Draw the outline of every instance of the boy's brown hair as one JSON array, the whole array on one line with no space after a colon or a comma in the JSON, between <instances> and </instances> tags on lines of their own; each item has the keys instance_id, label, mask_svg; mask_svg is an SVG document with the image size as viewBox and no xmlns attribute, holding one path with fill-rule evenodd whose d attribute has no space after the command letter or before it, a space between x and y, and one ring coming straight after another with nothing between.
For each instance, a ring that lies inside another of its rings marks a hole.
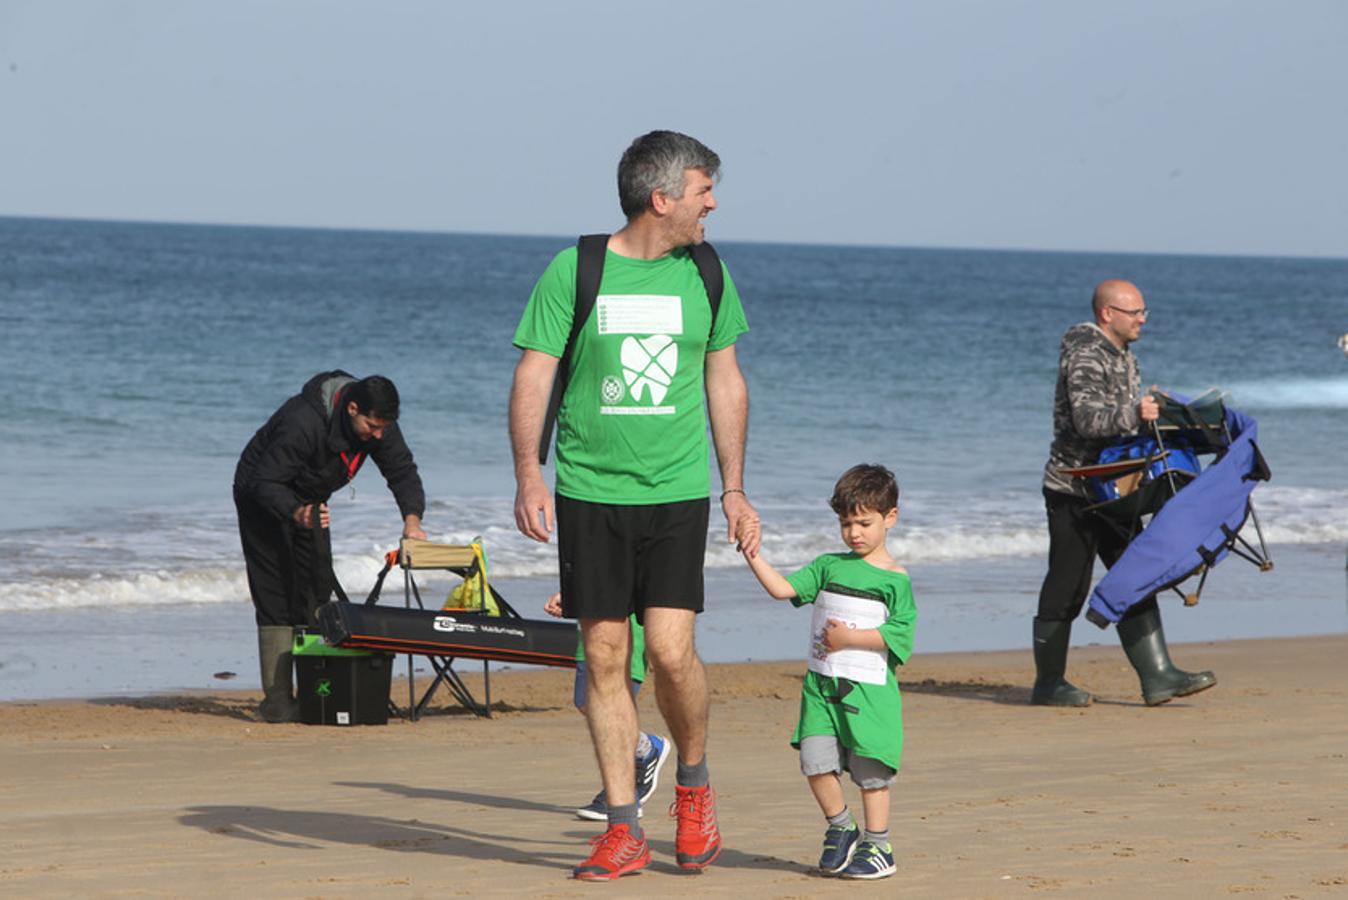
<instances>
[{"instance_id":1,"label":"boy's brown hair","mask_svg":"<svg viewBox=\"0 0 1348 900\"><path fill-rule=\"evenodd\" d=\"M829 505L838 516L845 516L867 508L885 515L898 504L899 490L894 474L884 466L871 464L861 464L852 467L843 474L836 484Z\"/></svg>"}]
</instances>

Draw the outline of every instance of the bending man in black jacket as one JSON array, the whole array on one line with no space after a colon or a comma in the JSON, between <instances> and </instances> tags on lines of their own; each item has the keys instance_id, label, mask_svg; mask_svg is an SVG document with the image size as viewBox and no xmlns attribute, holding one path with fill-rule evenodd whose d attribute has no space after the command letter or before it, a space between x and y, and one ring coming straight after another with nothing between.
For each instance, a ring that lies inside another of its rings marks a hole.
<instances>
[{"instance_id":1,"label":"bending man in black jacket","mask_svg":"<svg viewBox=\"0 0 1348 900\"><path fill-rule=\"evenodd\" d=\"M393 494L404 522L403 536L423 539L424 492L414 459L397 426L399 399L394 383L379 375L358 380L340 369L316 375L276 411L245 447L235 472L233 489L251 597L255 607L264 698L259 708L259 717L268 722L295 721L299 709L293 696L291 646L293 627L311 624L316 609L331 596L328 497L353 479L367 456L374 460Z\"/></svg>"}]
</instances>

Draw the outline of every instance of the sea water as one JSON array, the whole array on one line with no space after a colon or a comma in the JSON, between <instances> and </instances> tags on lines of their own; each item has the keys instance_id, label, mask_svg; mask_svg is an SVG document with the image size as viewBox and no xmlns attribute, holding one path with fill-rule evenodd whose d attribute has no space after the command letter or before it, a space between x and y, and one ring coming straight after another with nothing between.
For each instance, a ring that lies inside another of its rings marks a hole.
<instances>
[{"instance_id":1,"label":"sea water","mask_svg":"<svg viewBox=\"0 0 1348 900\"><path fill-rule=\"evenodd\" d=\"M513 330L535 278L569 238L305 230L0 219L0 472L0 699L210 686L225 668L256 685L252 624L230 490L237 455L269 414L316 372L332 368L392 377L404 400L400 423L421 469L429 501L425 525L434 541L485 540L492 575L516 609L533 616L556 583L555 548L520 537L513 526L513 480L506 426ZM902 513L890 549L912 572L921 615L918 651L1025 646L1047 548L1040 480L1049 442L1058 342L1066 327L1089 318L1089 291L1103 277L1125 277L1140 284L1152 313L1135 348L1146 382L1192 394L1215 386L1259 422L1259 442L1275 476L1253 496L1278 567L1264 575L1235 559L1213 571L1199 608L1166 615L1173 640L1348 630L1343 551L1348 540L1348 360L1334 342L1348 327L1348 260L1013 252L728 243L717 244L743 297L751 328L737 350L752 396L746 487L765 524L764 554L784 571L841 546L827 500L836 476L855 462L883 462L900 477ZM760 594L714 518L708 556L709 610L698 623L703 653L717 660L789 658L802 654L806 621ZM331 502L336 572L351 594L363 597L400 530L396 508L371 465ZM1082 622L1077 641L1113 639Z\"/></svg>"}]
</instances>

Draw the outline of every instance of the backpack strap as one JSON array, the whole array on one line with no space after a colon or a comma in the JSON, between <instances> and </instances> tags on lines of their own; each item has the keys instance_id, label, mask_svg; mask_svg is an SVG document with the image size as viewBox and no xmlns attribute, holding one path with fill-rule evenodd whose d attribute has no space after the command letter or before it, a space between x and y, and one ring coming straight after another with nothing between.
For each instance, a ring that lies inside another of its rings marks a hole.
<instances>
[{"instance_id":1,"label":"backpack strap","mask_svg":"<svg viewBox=\"0 0 1348 900\"><path fill-rule=\"evenodd\" d=\"M608 234L581 235L577 243L577 258L575 303L570 333L556 372L543 426L538 455L540 465L546 463L555 423L569 379L572 353L579 336L594 307L602 278L608 238Z\"/></svg>"},{"instance_id":2,"label":"backpack strap","mask_svg":"<svg viewBox=\"0 0 1348 900\"><path fill-rule=\"evenodd\" d=\"M713 246L708 242L689 246L690 255L696 264L710 302L711 314L711 330L713 333L724 289L724 275L719 256Z\"/></svg>"},{"instance_id":3,"label":"backpack strap","mask_svg":"<svg viewBox=\"0 0 1348 900\"><path fill-rule=\"evenodd\" d=\"M575 301L571 330L555 376L551 395L543 424L538 456L541 465L546 463L558 412L569 381L571 359L576 342L596 303L602 278L609 234L582 235L578 240ZM724 275L719 257L712 245L705 243L689 246L690 255L697 267L710 303L712 332L714 328L724 289Z\"/></svg>"}]
</instances>

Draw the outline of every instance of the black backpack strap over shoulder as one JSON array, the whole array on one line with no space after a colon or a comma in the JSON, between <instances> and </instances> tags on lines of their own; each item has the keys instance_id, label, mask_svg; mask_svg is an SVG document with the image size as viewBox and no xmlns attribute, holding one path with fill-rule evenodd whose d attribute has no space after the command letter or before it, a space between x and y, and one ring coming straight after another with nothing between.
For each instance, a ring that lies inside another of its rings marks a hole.
<instances>
[{"instance_id":1,"label":"black backpack strap over shoulder","mask_svg":"<svg viewBox=\"0 0 1348 900\"><path fill-rule=\"evenodd\" d=\"M688 246L690 254L697 266L710 302L711 312L711 330L714 331L716 321L724 289L724 275L718 254L710 243L705 242Z\"/></svg>"},{"instance_id":2,"label":"black backpack strap over shoulder","mask_svg":"<svg viewBox=\"0 0 1348 900\"><path fill-rule=\"evenodd\" d=\"M595 305L602 277L609 234L582 235L577 241L577 259L575 303L570 333L554 379L552 392L546 413L539 448L539 465L546 463L555 423L569 379L571 359L576 342Z\"/></svg>"},{"instance_id":3,"label":"black backpack strap over shoulder","mask_svg":"<svg viewBox=\"0 0 1348 900\"><path fill-rule=\"evenodd\" d=\"M569 381L571 359L576 342L595 305L601 284L609 234L592 234L579 237L577 244L577 259L575 305L571 329L564 352L560 359L543 425L538 455L540 465L546 463L559 409ZM689 254L696 264L710 303L711 313L711 331L714 329L724 289L724 275L719 257L712 245L705 242L689 246Z\"/></svg>"}]
</instances>

